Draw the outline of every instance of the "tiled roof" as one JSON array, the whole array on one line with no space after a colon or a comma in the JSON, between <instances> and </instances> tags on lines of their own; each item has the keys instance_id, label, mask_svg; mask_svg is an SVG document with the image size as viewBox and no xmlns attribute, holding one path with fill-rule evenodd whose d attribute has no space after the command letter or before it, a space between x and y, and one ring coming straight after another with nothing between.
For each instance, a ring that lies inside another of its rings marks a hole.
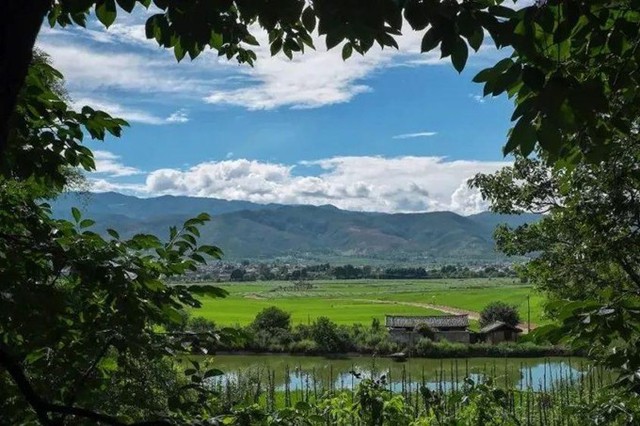
<instances>
[{"instance_id":1,"label":"tiled roof","mask_svg":"<svg viewBox=\"0 0 640 426\"><path fill-rule=\"evenodd\" d=\"M522 329L519 328L505 323L500 321L496 321L496 322L490 324L484 327L480 330L480 333L486 333L498 330L503 328L508 329L519 332L522 332Z\"/></svg>"},{"instance_id":2,"label":"tiled roof","mask_svg":"<svg viewBox=\"0 0 640 426\"><path fill-rule=\"evenodd\" d=\"M432 316L397 316L387 315L385 319L385 326L392 328L413 328L419 324L425 323L430 327L435 329L440 328L465 328L469 326L469 320L468 315L454 315Z\"/></svg>"}]
</instances>

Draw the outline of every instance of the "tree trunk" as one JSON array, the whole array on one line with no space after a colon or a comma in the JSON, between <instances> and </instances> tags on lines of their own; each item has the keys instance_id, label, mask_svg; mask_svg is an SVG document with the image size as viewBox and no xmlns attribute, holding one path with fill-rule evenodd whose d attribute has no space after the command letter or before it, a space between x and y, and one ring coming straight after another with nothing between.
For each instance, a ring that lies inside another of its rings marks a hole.
<instances>
[{"instance_id":1,"label":"tree trunk","mask_svg":"<svg viewBox=\"0 0 640 426\"><path fill-rule=\"evenodd\" d=\"M44 17L52 5L52 0L0 0L0 159L2 159L7 148L9 129L9 120L15 108L18 94L24 82L32 56L33 47Z\"/></svg>"}]
</instances>

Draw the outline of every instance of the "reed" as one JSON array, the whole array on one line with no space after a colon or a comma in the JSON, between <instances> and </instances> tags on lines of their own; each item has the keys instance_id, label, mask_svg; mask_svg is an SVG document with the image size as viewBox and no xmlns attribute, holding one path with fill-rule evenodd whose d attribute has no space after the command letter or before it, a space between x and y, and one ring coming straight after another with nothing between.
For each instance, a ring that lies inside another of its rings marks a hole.
<instances>
[{"instance_id":1,"label":"reed","mask_svg":"<svg viewBox=\"0 0 640 426\"><path fill-rule=\"evenodd\" d=\"M211 381L212 388L218 391L224 407L256 403L271 411L297 405L301 400L315 407L323 401L340 396L353 404L357 401L358 384L365 379L379 380L387 391L400 397L416 418L432 415L433 400L440 401L439 408L444 416L455 416L464 409L465 399L461 397L468 391L470 378L476 384L491 383L504 391L504 408L517 425L571 425L575 423L571 406L592 401L597 390L611 383L611 377L604 369L587 364L584 360L559 363L545 360L541 374L535 375L533 369L522 364L513 369L499 359L484 365L480 370L470 371L468 363L450 360L442 363L432 372L423 370L421 374L413 375L403 367L392 376L390 370L380 369L373 360L370 367L356 372L355 365L348 375L334 371L331 365L325 372L317 369L304 370L302 366L286 367L281 372L266 367L250 368L239 374L228 374Z\"/></svg>"}]
</instances>

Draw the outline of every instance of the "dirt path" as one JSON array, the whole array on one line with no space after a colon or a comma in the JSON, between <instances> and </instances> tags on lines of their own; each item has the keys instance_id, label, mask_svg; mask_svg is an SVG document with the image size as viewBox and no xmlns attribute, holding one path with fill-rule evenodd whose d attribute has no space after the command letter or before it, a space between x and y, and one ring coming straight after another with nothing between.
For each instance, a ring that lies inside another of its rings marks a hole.
<instances>
[{"instance_id":1,"label":"dirt path","mask_svg":"<svg viewBox=\"0 0 640 426\"><path fill-rule=\"evenodd\" d=\"M480 316L479 312L456 308L448 306L414 302L395 301L372 299L356 299L354 300L371 303L376 303L391 304L409 306L435 310L445 313L455 315L468 315L469 319L474 320L479 320ZM523 334L527 334L527 323L519 323L517 326L523 330ZM536 324L531 323L530 327L532 330L536 328Z\"/></svg>"}]
</instances>

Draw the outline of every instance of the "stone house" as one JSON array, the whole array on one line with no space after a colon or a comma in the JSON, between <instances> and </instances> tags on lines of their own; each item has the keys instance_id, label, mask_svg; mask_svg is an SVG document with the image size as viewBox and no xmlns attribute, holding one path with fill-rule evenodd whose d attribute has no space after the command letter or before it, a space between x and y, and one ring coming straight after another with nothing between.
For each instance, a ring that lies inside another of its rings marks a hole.
<instances>
[{"instance_id":1,"label":"stone house","mask_svg":"<svg viewBox=\"0 0 640 426\"><path fill-rule=\"evenodd\" d=\"M518 327L510 325L500 321L497 321L484 327L479 332L483 340L488 343L496 344L502 342L512 342L516 341L519 335L523 330Z\"/></svg>"},{"instance_id":2,"label":"stone house","mask_svg":"<svg viewBox=\"0 0 640 426\"><path fill-rule=\"evenodd\" d=\"M393 341L403 344L413 344L423 337L416 330L420 325L425 324L435 333L435 340L445 340L462 343L470 343L469 320L468 315L419 316L405 316L385 315L385 324Z\"/></svg>"}]
</instances>

